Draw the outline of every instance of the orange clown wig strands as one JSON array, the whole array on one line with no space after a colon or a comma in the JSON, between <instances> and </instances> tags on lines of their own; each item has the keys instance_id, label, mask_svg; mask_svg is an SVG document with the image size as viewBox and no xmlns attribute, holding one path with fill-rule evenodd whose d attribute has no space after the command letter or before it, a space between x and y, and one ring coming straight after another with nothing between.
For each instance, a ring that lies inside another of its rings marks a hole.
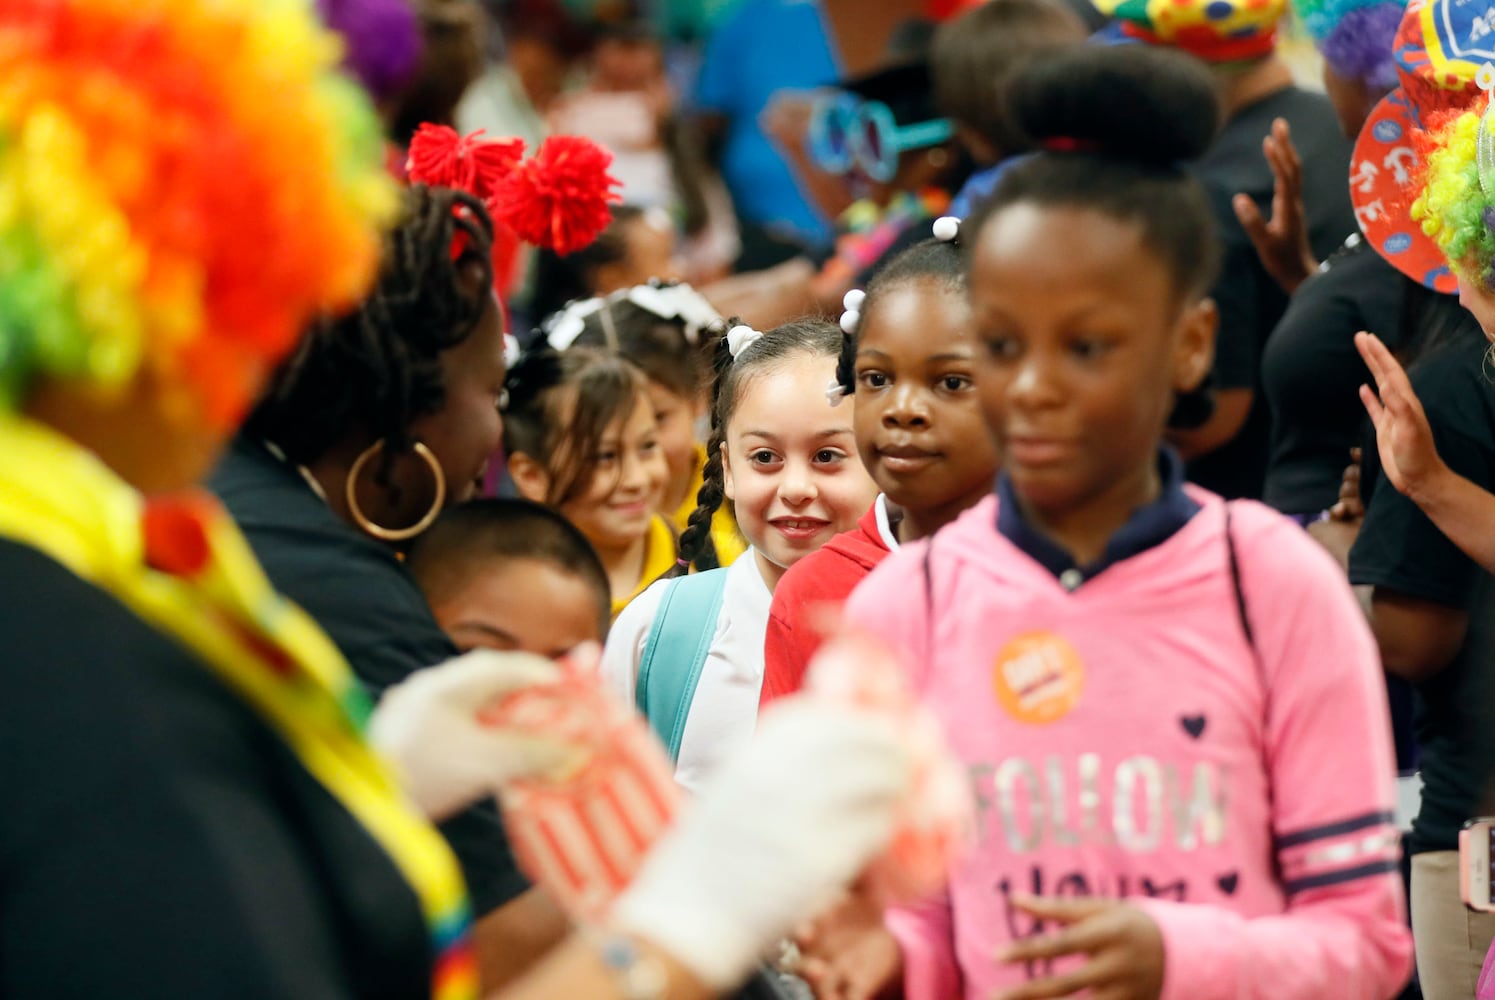
<instances>
[{"instance_id":1,"label":"orange clown wig strands","mask_svg":"<svg viewBox=\"0 0 1495 1000\"><path fill-rule=\"evenodd\" d=\"M108 390L126 386L146 368L174 395L170 402L179 417L229 428L244 414L262 372L291 347L309 314L356 302L377 270L378 226L396 210L396 191L381 169L382 141L374 111L354 84L335 73L340 43L315 20L310 0L3 0L0 4L0 314L0 413L16 408L35 381L55 378Z\"/></svg>"}]
</instances>

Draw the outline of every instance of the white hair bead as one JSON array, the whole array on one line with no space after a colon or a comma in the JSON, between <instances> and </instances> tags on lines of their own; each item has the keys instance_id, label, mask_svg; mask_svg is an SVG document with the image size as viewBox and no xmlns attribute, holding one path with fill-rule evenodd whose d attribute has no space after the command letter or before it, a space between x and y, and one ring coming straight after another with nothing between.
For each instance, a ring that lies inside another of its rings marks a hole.
<instances>
[{"instance_id":1,"label":"white hair bead","mask_svg":"<svg viewBox=\"0 0 1495 1000\"><path fill-rule=\"evenodd\" d=\"M860 311L866 295L865 290L854 288L845 293L843 300L843 309L850 312Z\"/></svg>"},{"instance_id":2,"label":"white hair bead","mask_svg":"<svg viewBox=\"0 0 1495 1000\"><path fill-rule=\"evenodd\" d=\"M850 335L855 334L860 317L860 313L856 310L852 309L845 312L841 315L839 322L840 327L845 334Z\"/></svg>"},{"instance_id":3,"label":"white hair bead","mask_svg":"<svg viewBox=\"0 0 1495 1000\"><path fill-rule=\"evenodd\" d=\"M959 218L952 216L942 216L933 222L933 234L935 238L945 242L952 242L958 237L960 224Z\"/></svg>"}]
</instances>

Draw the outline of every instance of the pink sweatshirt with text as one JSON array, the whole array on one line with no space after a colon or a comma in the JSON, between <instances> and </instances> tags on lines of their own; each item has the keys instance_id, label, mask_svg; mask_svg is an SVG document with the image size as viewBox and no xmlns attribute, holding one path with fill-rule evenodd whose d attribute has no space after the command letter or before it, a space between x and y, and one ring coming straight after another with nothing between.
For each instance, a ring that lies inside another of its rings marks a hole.
<instances>
[{"instance_id":1,"label":"pink sweatshirt with text","mask_svg":"<svg viewBox=\"0 0 1495 1000\"><path fill-rule=\"evenodd\" d=\"M857 588L846 609L849 622L885 638L902 651L920 694L939 716L973 783L980 821L978 847L951 875L946 900L889 913L888 922L904 949L909 1000L971 1000L1080 963L999 966L993 956L1010 940L1048 930L1010 905L1011 894L1124 897L1144 907L1162 930L1166 954L1163 1000L1381 1000L1394 995L1410 974L1412 951L1396 864L1391 739L1377 649L1341 571L1300 528L1256 503L1232 503L1229 520L1254 647L1242 624L1226 543L1226 505L1215 495L1189 490L1203 509L1167 541L1105 569L1072 592L995 529L996 497L980 503L928 543L904 546ZM933 621L925 595L926 566Z\"/></svg>"}]
</instances>

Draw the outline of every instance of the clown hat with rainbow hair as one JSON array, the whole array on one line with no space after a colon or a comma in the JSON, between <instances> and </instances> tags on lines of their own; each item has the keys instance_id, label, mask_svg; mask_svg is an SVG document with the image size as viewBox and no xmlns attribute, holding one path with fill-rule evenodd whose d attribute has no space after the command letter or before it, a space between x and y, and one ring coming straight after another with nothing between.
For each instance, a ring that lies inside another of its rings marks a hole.
<instances>
[{"instance_id":1,"label":"clown hat with rainbow hair","mask_svg":"<svg viewBox=\"0 0 1495 1000\"><path fill-rule=\"evenodd\" d=\"M381 128L363 91L337 72L341 41L319 23L309 0L256 0L240 3L193 0L7 0L0 4L0 244L0 414L22 405L31 389L48 379L103 393L124 391L146 371L177 420L230 428L242 417L265 372L292 346L311 314L350 305L362 296L378 266L380 227L397 209L397 188L382 170Z\"/></svg>"},{"instance_id":2,"label":"clown hat with rainbow hair","mask_svg":"<svg viewBox=\"0 0 1495 1000\"><path fill-rule=\"evenodd\" d=\"M1481 66L1495 56L1495 7L1485 3L1458 3L1447 0L1412 0L1403 16L1392 49L1399 86L1373 109L1357 140L1351 163L1351 196L1359 226L1370 245L1398 270L1429 288L1446 293L1457 292L1457 281L1448 261L1459 258L1484 225L1471 198L1477 116L1470 110L1482 100L1477 80ZM1495 235L1486 233L1485 242L1495 250Z\"/></svg>"}]
</instances>

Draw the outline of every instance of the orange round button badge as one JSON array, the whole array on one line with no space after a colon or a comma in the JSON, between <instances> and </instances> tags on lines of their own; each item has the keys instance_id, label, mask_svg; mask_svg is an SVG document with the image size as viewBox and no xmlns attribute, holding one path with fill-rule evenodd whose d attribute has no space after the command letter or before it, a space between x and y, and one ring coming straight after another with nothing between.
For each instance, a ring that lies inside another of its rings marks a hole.
<instances>
[{"instance_id":1,"label":"orange round button badge","mask_svg":"<svg viewBox=\"0 0 1495 1000\"><path fill-rule=\"evenodd\" d=\"M998 701L1006 712L1018 721L1030 724L1047 724L1066 716L1079 701L1084 685L1084 666L1075 648L1061 636L1046 632L1030 632L1015 637L1002 648L996 657L993 681Z\"/></svg>"}]
</instances>

